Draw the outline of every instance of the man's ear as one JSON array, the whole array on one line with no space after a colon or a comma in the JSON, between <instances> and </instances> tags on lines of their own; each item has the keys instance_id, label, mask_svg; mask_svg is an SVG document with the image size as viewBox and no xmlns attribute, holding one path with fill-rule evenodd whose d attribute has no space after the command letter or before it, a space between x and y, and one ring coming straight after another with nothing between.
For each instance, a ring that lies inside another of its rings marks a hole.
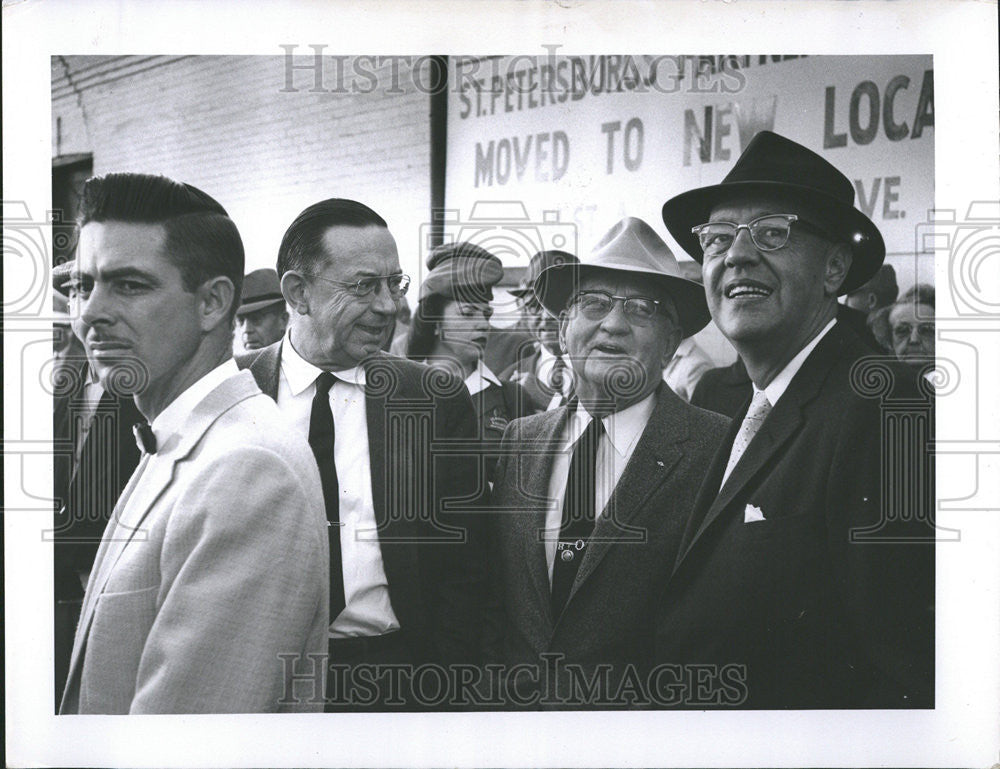
<instances>
[{"instance_id":1,"label":"man's ear","mask_svg":"<svg viewBox=\"0 0 1000 769\"><path fill-rule=\"evenodd\" d=\"M309 306L308 285L303 276L294 271L288 271L282 276L280 286L282 294L289 308L294 312L300 315L309 315Z\"/></svg>"},{"instance_id":2,"label":"man's ear","mask_svg":"<svg viewBox=\"0 0 1000 769\"><path fill-rule=\"evenodd\" d=\"M824 277L824 291L825 295L833 297L837 296L851 266L853 258L850 248L845 244L839 243L831 246L826 256L826 267Z\"/></svg>"},{"instance_id":3,"label":"man's ear","mask_svg":"<svg viewBox=\"0 0 1000 769\"><path fill-rule=\"evenodd\" d=\"M560 352L564 355L568 353L565 337L569 316L568 310L562 310L558 316L559 327L558 334L558 339L560 348Z\"/></svg>"},{"instance_id":4,"label":"man's ear","mask_svg":"<svg viewBox=\"0 0 1000 769\"><path fill-rule=\"evenodd\" d=\"M232 280L225 276L219 275L204 282L197 290L200 301L200 312L201 326L204 331L210 331L221 323L229 324L229 318L230 310L235 300L235 288Z\"/></svg>"},{"instance_id":5,"label":"man's ear","mask_svg":"<svg viewBox=\"0 0 1000 769\"><path fill-rule=\"evenodd\" d=\"M671 332L662 356L660 366L661 370L665 369L675 354L678 347L683 339L681 327L674 325Z\"/></svg>"}]
</instances>

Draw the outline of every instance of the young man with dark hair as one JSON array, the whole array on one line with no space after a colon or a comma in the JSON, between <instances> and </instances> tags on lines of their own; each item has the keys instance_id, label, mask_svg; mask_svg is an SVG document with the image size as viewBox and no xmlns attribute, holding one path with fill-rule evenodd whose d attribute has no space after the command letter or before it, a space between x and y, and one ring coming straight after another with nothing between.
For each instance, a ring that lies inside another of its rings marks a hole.
<instances>
[{"instance_id":1,"label":"young man with dark hair","mask_svg":"<svg viewBox=\"0 0 1000 769\"><path fill-rule=\"evenodd\" d=\"M61 713L129 713L264 712L318 709L322 692L322 670L311 692L295 695L293 674L307 655L324 653L327 616L327 563L320 483L306 442L286 428L275 406L232 361L231 331L244 265L243 246L235 226L218 203L196 188L158 176L114 174L89 180L83 193L78 254L68 287L74 327L103 386L131 394L146 421L135 427L143 457L112 513L88 582L61 709Z\"/></svg>"}]
</instances>

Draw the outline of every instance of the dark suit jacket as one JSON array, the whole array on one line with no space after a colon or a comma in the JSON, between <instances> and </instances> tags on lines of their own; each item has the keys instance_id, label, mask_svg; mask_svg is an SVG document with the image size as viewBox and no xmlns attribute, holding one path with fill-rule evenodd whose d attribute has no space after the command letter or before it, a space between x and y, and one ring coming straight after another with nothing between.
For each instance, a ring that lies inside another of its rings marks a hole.
<instances>
[{"instance_id":1,"label":"dark suit jacket","mask_svg":"<svg viewBox=\"0 0 1000 769\"><path fill-rule=\"evenodd\" d=\"M475 418L468 392L461 380L422 364L381 353L366 361L366 408L374 509L391 604L416 663L474 661L479 653L485 576L482 558L482 526L473 511L485 491L485 460L468 445L476 432ZM256 352L237 357L238 366L249 369L263 392L276 400L280 373L281 341Z\"/></svg>"},{"instance_id":2,"label":"dark suit jacket","mask_svg":"<svg viewBox=\"0 0 1000 769\"><path fill-rule=\"evenodd\" d=\"M722 439L729 420L688 405L664 384L660 384L653 413L595 529L564 610L559 617L552 617L549 580L544 545L538 536L545 527L545 507L555 448L569 416L567 406L513 422L507 429L493 498L494 524L492 571L504 616L491 627L492 657L508 664L539 664L543 653L563 654L565 663L580 665L589 677L600 662L612 666L609 689L614 690L626 664L632 663L638 671L647 668L651 658L653 631L651 609L654 587L665 579L676 556L684 528L708 462ZM599 700L590 705L605 706Z\"/></svg>"},{"instance_id":3,"label":"dark suit jacket","mask_svg":"<svg viewBox=\"0 0 1000 769\"><path fill-rule=\"evenodd\" d=\"M877 358L852 367L870 351L843 323L837 323L815 348L774 407L721 490L719 486L745 407L710 465L672 575L659 599L656 646L657 662L736 666L740 685L719 691L720 701L687 704L779 708L931 707L933 703L933 652L934 551L932 542L933 469L926 443L933 424L932 404L911 369ZM745 522L748 505L758 508L766 520ZM894 504L883 525L881 501ZM884 486L883 477L891 472L894 483Z\"/></svg>"},{"instance_id":4,"label":"dark suit jacket","mask_svg":"<svg viewBox=\"0 0 1000 769\"><path fill-rule=\"evenodd\" d=\"M62 382L68 386L54 398L53 439L61 448L54 453L53 475L55 507L54 548L55 596L57 601L83 599L83 588L79 575L88 573L91 568L108 519L121 492L137 466L139 455L132 429L135 423L144 419L130 396L117 397L106 391L94 414L85 449L81 457L88 467L84 471L74 459L74 448L84 411L82 394L90 373L85 361L67 362Z\"/></svg>"},{"instance_id":5,"label":"dark suit jacket","mask_svg":"<svg viewBox=\"0 0 1000 769\"><path fill-rule=\"evenodd\" d=\"M741 358L737 358L734 363L724 367L713 368L703 374L696 386L691 398L691 404L732 418L745 411L745 407L752 394L752 383Z\"/></svg>"}]
</instances>

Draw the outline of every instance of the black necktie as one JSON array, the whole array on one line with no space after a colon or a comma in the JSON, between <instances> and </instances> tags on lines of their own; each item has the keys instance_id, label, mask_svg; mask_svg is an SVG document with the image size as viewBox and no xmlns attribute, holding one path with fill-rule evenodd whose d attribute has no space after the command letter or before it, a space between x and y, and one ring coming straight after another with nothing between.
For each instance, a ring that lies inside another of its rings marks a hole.
<instances>
[{"instance_id":1,"label":"black necktie","mask_svg":"<svg viewBox=\"0 0 1000 769\"><path fill-rule=\"evenodd\" d=\"M603 424L601 418L593 417L577 442L572 455L562 510L562 521L553 569L552 588L552 603L553 617L558 618L564 607L585 552L588 540L594 528L595 516L595 490L597 453L603 431Z\"/></svg>"},{"instance_id":2,"label":"black necktie","mask_svg":"<svg viewBox=\"0 0 1000 769\"><path fill-rule=\"evenodd\" d=\"M138 422L133 425L133 432L135 436L137 445L141 452L148 454L155 454L157 450L157 444L155 435L148 422ZM88 432L88 439L90 437Z\"/></svg>"},{"instance_id":3,"label":"black necktie","mask_svg":"<svg viewBox=\"0 0 1000 769\"><path fill-rule=\"evenodd\" d=\"M329 372L323 372L317 377L315 394L312 403L308 440L317 462L321 480L328 523L328 533L330 557L330 622L339 615L346 605L341 554L339 516L339 485L335 463L334 450L335 431L334 422L329 400L329 392L337 378Z\"/></svg>"}]
</instances>

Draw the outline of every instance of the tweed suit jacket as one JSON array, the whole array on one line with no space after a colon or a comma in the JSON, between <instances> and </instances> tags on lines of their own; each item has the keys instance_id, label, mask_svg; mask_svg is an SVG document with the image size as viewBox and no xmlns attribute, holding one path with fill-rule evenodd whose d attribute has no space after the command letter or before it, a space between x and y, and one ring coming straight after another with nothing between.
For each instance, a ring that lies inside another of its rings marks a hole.
<instances>
[{"instance_id":1,"label":"tweed suit jacket","mask_svg":"<svg viewBox=\"0 0 1000 769\"><path fill-rule=\"evenodd\" d=\"M491 658L509 665L538 664L542 653L562 654L564 662L579 665L589 673L602 663L613 666L612 685L629 663L639 671L649 666L654 635L651 608L659 584L665 580L676 557L683 532L707 463L721 442L729 421L724 417L690 406L662 382L657 390L655 408L608 503L597 522L565 607L559 617L552 614L550 581L541 531L545 528L545 506L555 451L568 419L568 406L512 422L505 433L493 500L493 558L494 593L503 610L491 617Z\"/></svg>"},{"instance_id":2,"label":"tweed suit jacket","mask_svg":"<svg viewBox=\"0 0 1000 769\"><path fill-rule=\"evenodd\" d=\"M308 444L285 428L273 403L262 395L248 374L228 377L191 410L182 429L165 440L154 455L145 455L115 507L92 570L76 635L61 713L230 713L322 710L322 682L295 702L291 669L278 655L325 654L328 616L326 525L319 478Z\"/></svg>"},{"instance_id":3,"label":"tweed suit jacket","mask_svg":"<svg viewBox=\"0 0 1000 769\"><path fill-rule=\"evenodd\" d=\"M426 365L380 352L366 361L366 412L374 510L391 605L409 644L415 662L465 662L478 660L485 584L481 514L489 459L476 443L477 427L471 400L463 381ZM282 341L236 359L239 366L248 368L265 394L277 399Z\"/></svg>"},{"instance_id":4,"label":"tweed suit jacket","mask_svg":"<svg viewBox=\"0 0 1000 769\"><path fill-rule=\"evenodd\" d=\"M672 575L658 602L657 661L727 667L742 683L719 690L717 701L688 702L693 707L811 708L933 707L934 623L933 466L927 443L933 424L932 400L914 369L873 357L869 347L845 324L838 322L812 351L762 425L724 485L720 483L746 405L710 465ZM886 422L898 408L902 421ZM867 375L854 365L874 365Z\"/></svg>"}]
</instances>

